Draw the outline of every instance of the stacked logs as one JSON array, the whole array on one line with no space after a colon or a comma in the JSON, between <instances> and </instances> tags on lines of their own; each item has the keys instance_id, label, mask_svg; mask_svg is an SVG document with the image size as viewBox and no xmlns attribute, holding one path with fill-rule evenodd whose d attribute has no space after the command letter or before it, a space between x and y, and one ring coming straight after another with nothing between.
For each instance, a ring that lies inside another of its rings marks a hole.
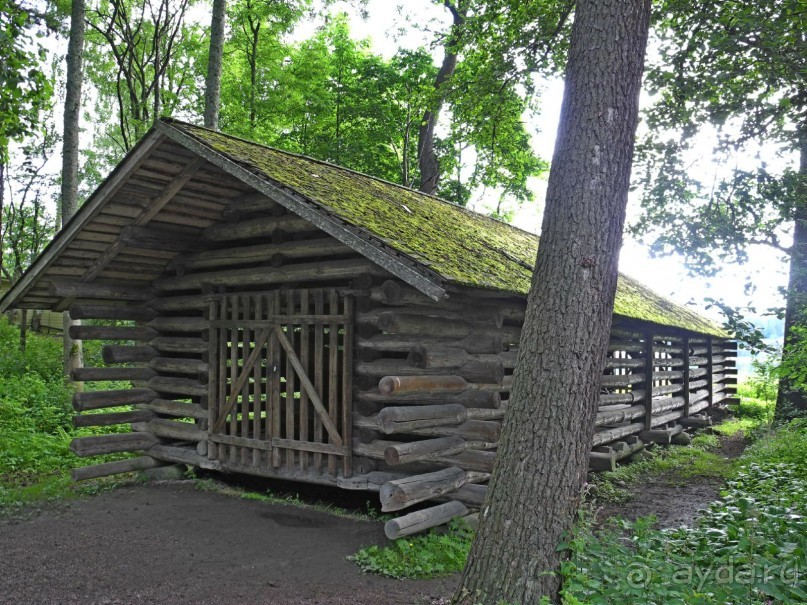
<instances>
[{"instance_id":1,"label":"stacked logs","mask_svg":"<svg viewBox=\"0 0 807 605\"><path fill-rule=\"evenodd\" d=\"M510 297L487 298L471 291L455 292L446 303L435 304L418 292L388 280L372 289L360 307L354 400L354 466L358 476L338 482L344 488L378 490L384 511L397 511L429 501L447 501L389 521L386 535L396 538L447 522L453 517L466 515L480 507L492 469L517 357L517 348L526 305L522 298ZM732 367L733 343L714 343L711 339L662 334L621 327L613 329L602 387L590 465L592 469L612 469L617 461L643 449L646 443L679 443L686 420L695 423L706 408L726 401L736 381Z\"/></svg>"}]
</instances>

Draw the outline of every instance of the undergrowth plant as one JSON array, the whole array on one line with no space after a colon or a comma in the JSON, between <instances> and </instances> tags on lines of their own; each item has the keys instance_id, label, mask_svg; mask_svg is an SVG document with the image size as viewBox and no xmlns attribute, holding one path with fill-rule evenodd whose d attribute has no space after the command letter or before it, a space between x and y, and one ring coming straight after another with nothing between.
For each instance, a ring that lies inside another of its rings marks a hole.
<instances>
[{"instance_id":1,"label":"undergrowth plant","mask_svg":"<svg viewBox=\"0 0 807 605\"><path fill-rule=\"evenodd\" d=\"M464 568L473 537L473 532L463 520L455 520L450 523L447 531L432 530L426 535L397 539L388 546L380 546L374 545L363 549L349 558L357 564L363 571L399 579L433 578L452 574L460 571Z\"/></svg>"}]
</instances>

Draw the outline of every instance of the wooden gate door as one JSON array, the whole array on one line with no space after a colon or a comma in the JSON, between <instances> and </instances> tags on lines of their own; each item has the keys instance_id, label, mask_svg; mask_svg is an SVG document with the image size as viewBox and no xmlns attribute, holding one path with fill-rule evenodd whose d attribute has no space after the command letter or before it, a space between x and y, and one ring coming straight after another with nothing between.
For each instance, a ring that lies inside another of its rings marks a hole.
<instances>
[{"instance_id":1,"label":"wooden gate door","mask_svg":"<svg viewBox=\"0 0 807 605\"><path fill-rule=\"evenodd\" d=\"M223 468L247 473L305 479L330 479L351 474L352 324L353 317L352 298L340 295L335 289L298 289L261 293L226 294L215 297L210 306L209 458L219 460Z\"/></svg>"}]
</instances>

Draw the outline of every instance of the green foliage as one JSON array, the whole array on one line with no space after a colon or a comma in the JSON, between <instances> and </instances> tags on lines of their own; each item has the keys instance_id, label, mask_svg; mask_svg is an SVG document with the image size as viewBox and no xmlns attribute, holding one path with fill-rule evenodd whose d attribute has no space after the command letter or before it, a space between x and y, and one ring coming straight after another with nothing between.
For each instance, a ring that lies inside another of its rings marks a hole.
<instances>
[{"instance_id":1,"label":"green foliage","mask_svg":"<svg viewBox=\"0 0 807 605\"><path fill-rule=\"evenodd\" d=\"M349 558L357 564L363 571L400 579L433 578L452 574L461 571L464 567L470 549L473 533L463 521L453 521L449 526L447 532L432 530L427 535L397 539L389 546L382 547L375 545L363 549Z\"/></svg>"},{"instance_id":2,"label":"green foliage","mask_svg":"<svg viewBox=\"0 0 807 605\"><path fill-rule=\"evenodd\" d=\"M750 446L743 459L759 464L776 463L783 463L791 466L798 477L803 480L807 481L807 418L797 418L788 423L773 428L765 435Z\"/></svg>"},{"instance_id":3,"label":"green foliage","mask_svg":"<svg viewBox=\"0 0 807 605\"><path fill-rule=\"evenodd\" d=\"M45 52L39 40L43 34L37 30L39 18L20 4L11 0L0 0L0 93L0 164L6 164L8 160L8 148L11 141L20 140L36 129L40 112L49 105L52 92L52 83L41 67L45 57Z\"/></svg>"},{"instance_id":4,"label":"green foliage","mask_svg":"<svg viewBox=\"0 0 807 605\"><path fill-rule=\"evenodd\" d=\"M571 558L562 565L564 603L598 605L638 602L652 604L699 605L733 603L803 602L807 596L799 579L807 564L807 481L790 466L768 463L764 466L749 464L729 483L720 500L710 505L695 527L664 530L652 529L654 518L639 519L635 523L621 522L614 528L595 530L590 523L580 523L569 541L560 547L570 550Z\"/></svg>"}]
</instances>

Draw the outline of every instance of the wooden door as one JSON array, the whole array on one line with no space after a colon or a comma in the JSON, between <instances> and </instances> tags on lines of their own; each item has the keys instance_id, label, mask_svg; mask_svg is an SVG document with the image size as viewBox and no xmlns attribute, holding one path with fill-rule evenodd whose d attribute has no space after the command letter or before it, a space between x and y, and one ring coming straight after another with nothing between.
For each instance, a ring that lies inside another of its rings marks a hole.
<instances>
[{"instance_id":1,"label":"wooden door","mask_svg":"<svg viewBox=\"0 0 807 605\"><path fill-rule=\"evenodd\" d=\"M211 337L210 347L209 426L210 457L219 460L225 469L263 475L320 479L351 475L351 452L352 300L333 289L298 289L261 293L226 294L214 298L210 305Z\"/></svg>"}]
</instances>

